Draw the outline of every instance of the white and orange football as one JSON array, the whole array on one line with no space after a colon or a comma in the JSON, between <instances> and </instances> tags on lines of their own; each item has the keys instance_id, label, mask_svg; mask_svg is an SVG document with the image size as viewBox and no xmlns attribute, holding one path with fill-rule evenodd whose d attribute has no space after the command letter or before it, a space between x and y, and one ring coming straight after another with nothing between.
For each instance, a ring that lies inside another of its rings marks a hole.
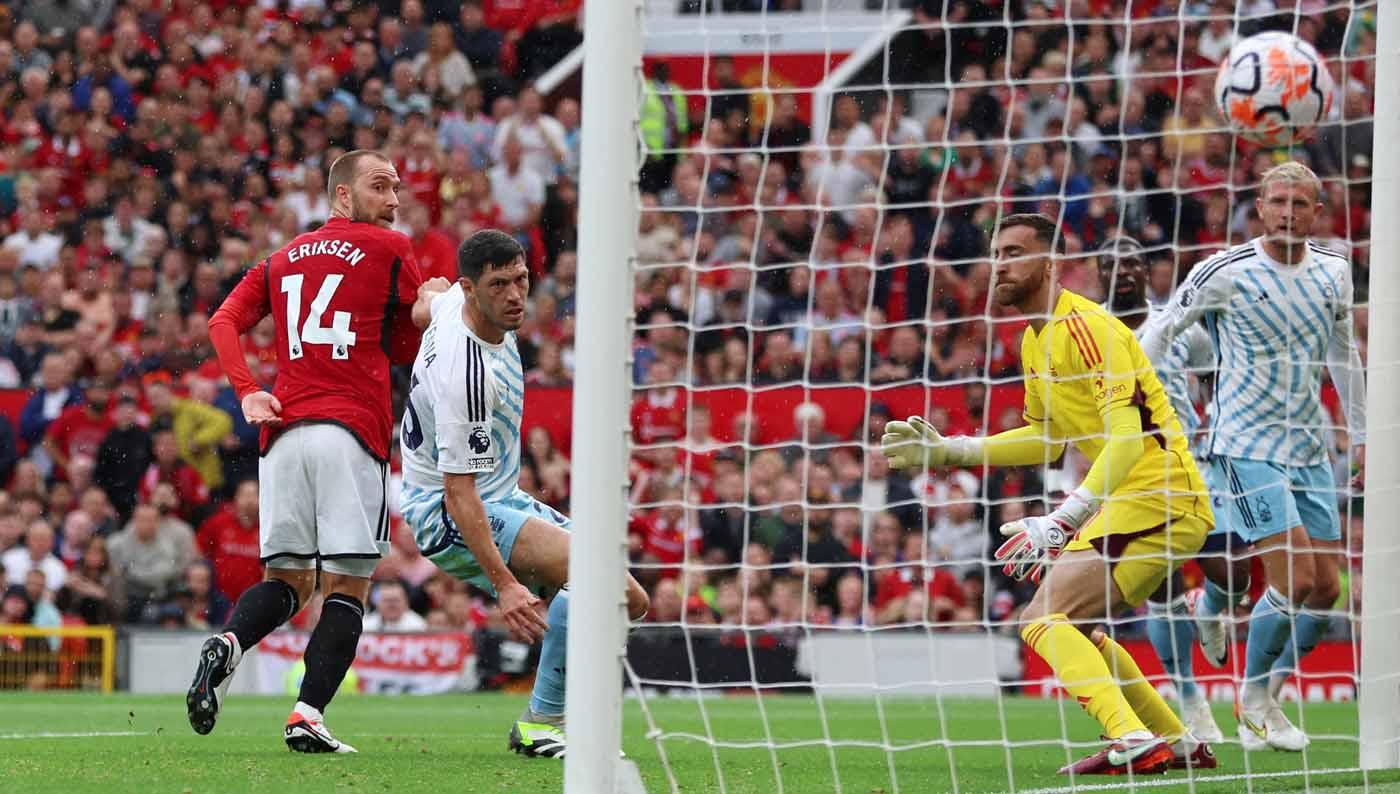
<instances>
[{"instance_id":1,"label":"white and orange football","mask_svg":"<svg viewBox=\"0 0 1400 794\"><path fill-rule=\"evenodd\" d=\"M1221 115L1237 135L1264 146L1284 146L1304 141L1328 115L1333 105L1335 86L1322 58L1311 44L1287 32L1266 32L1245 39L1235 44L1221 65L1215 81L1215 96Z\"/></svg>"}]
</instances>

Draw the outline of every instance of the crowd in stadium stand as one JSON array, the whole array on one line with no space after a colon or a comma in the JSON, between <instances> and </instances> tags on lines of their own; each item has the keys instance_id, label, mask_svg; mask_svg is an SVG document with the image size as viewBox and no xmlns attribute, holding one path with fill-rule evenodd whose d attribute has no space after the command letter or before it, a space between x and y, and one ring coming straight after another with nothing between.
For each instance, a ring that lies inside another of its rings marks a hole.
<instances>
[{"instance_id":1,"label":"crowd in stadium stand","mask_svg":"<svg viewBox=\"0 0 1400 794\"><path fill-rule=\"evenodd\" d=\"M943 382L962 385L979 431L1017 424L1016 414L982 417L983 377L1015 378L1021 322L988 305L987 236L998 213L1040 210L1061 217L1069 254L1089 253L1121 229L1153 249L1152 298L1160 301L1204 254L1258 232L1247 187L1277 158L1219 133L1209 86L1233 33L1231 2L1137 1L1125 17L1123 0L919 0L912 25L889 42L889 90L838 95L825 141L814 141L805 94L764 94L725 57L713 59L706 93L681 94L663 61L649 62L639 121L650 155L642 166L635 370L632 555L659 622L864 625L927 621L968 626L1008 616L1027 594L982 564L1000 522L1040 508L1047 485L1034 470L953 471L912 479L890 472L874 446L887 413L879 403L853 438L831 434L815 402L798 406L794 439L761 448L745 447L762 415L717 428L682 386ZM390 153L404 182L400 227L411 237L425 276L455 276L455 246L478 228L505 228L525 245L535 280L530 317L518 337L530 388L569 386L573 363L578 187L580 104L566 93L543 97L532 82L579 41L580 0L408 1L372 3L76 0L0 4L0 387L32 393L0 427L0 622L219 625L240 593L259 579L256 439L213 357L206 320L249 265L328 216L325 169L340 151L376 147ZM1360 297L1367 281L1374 26L1321 3L1254 1L1246 32L1294 25L1327 56L1341 91L1333 122L1298 154L1328 179L1322 236L1351 254ZM375 627L476 629L493 623L489 600L434 569L402 525L377 576ZM537 427L529 432L521 486L565 511L570 501L567 444ZM270 385L277 369L268 320L245 340L256 375ZM1070 269L1071 286L1094 294L1090 268ZM1073 47L1060 16L1068 4L1077 12ZM721 1L728 10L754 10L764 3ZM1003 14L1019 22L1008 41Z\"/></svg>"}]
</instances>

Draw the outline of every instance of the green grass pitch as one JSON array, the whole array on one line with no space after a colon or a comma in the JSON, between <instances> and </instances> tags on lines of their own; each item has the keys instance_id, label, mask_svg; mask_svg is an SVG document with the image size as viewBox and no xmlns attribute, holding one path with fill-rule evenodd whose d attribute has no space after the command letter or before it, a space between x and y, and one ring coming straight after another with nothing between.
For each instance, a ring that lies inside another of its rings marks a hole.
<instances>
[{"instance_id":1,"label":"green grass pitch","mask_svg":"<svg viewBox=\"0 0 1400 794\"><path fill-rule=\"evenodd\" d=\"M562 764L521 758L506 752L506 734L525 699L498 694L427 697L351 697L338 699L327 713L331 728L361 751L357 756L295 756L285 749L279 731L291 704L284 698L232 698L210 737L195 736L187 725L182 698L116 695L0 694L0 792L256 792L373 791L558 792L562 786ZM1097 727L1072 704L1063 708L1072 741L1087 743L1068 752L1060 743L1026 744L1007 751L1002 736L1016 743L1058 739L1061 707L1054 701L1008 698L1001 713L992 700L919 699L852 700L775 694L767 697L653 698L647 706L667 738L661 744L683 792L721 791L738 792L966 792L1068 790L1069 780L1054 773L1069 758L1088 753ZM1400 792L1400 774L1344 771L1358 766L1355 740L1319 737L1306 754L1252 753L1247 760L1237 745L1219 748L1221 768L1188 783L1185 772L1139 779L1145 791L1241 792L1248 791ZM624 749L637 763L650 792L668 792L671 786L636 700L628 702ZM1309 704L1305 727L1315 736L1356 737L1357 718L1354 704ZM1078 778L1086 791L1127 791L1125 778ZM713 735L741 746L715 749L677 734L706 735L705 718ZM1234 727L1226 706L1216 713L1227 732ZM829 738L837 747L813 743Z\"/></svg>"}]
</instances>

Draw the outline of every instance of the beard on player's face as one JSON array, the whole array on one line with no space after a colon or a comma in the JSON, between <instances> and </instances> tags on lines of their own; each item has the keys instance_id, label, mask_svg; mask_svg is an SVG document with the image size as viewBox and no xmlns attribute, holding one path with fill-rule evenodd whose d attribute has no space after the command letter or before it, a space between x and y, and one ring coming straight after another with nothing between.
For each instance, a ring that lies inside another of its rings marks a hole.
<instances>
[{"instance_id":1,"label":"beard on player's face","mask_svg":"<svg viewBox=\"0 0 1400 794\"><path fill-rule=\"evenodd\" d=\"M1023 261L1022 263L1014 264L1005 271L997 274L994 290L994 294L998 303L1003 306L1014 306L1022 304L1039 290L1045 281L1048 265L1041 263L1033 265ZM1014 271L1022 270L1019 276Z\"/></svg>"},{"instance_id":2,"label":"beard on player's face","mask_svg":"<svg viewBox=\"0 0 1400 794\"><path fill-rule=\"evenodd\" d=\"M374 207L372 200L361 200L352 189L350 193L351 221L371 223L387 229L396 222L396 208L383 206Z\"/></svg>"},{"instance_id":3,"label":"beard on player's face","mask_svg":"<svg viewBox=\"0 0 1400 794\"><path fill-rule=\"evenodd\" d=\"M1119 267L1113 272L1105 276L1101 274L1101 286L1108 299L1111 309L1118 313L1142 309L1147 305L1146 292L1146 275L1140 265L1120 263Z\"/></svg>"}]
</instances>

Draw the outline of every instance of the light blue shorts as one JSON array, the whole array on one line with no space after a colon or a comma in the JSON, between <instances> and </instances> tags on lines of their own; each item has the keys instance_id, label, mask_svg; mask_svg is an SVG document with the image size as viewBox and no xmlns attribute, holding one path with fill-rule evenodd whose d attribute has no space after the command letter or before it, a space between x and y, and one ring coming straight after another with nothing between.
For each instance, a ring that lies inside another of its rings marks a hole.
<instances>
[{"instance_id":1,"label":"light blue shorts","mask_svg":"<svg viewBox=\"0 0 1400 794\"><path fill-rule=\"evenodd\" d=\"M1341 539L1337 494L1331 467L1325 463L1302 467L1263 461L1215 456L1209 460L1209 479L1218 530L1229 529L1250 543L1285 532L1295 526L1302 525L1311 539L1334 542Z\"/></svg>"},{"instance_id":2,"label":"light blue shorts","mask_svg":"<svg viewBox=\"0 0 1400 794\"><path fill-rule=\"evenodd\" d=\"M444 491L437 489L423 489L404 484L400 498L400 513L413 530L420 552L444 571L459 579L470 583L494 595L495 590L444 508ZM536 518L567 530L571 529L570 518L518 489L504 499L484 502L494 542L506 563L510 563L513 548L520 531L527 519Z\"/></svg>"}]
</instances>

